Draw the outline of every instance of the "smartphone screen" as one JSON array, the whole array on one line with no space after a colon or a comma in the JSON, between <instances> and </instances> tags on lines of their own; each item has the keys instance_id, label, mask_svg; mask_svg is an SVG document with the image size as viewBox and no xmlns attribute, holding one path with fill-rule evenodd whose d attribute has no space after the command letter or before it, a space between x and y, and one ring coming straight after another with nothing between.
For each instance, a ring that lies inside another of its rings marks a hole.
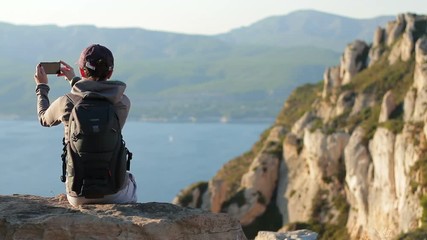
<instances>
[{"instance_id":1,"label":"smartphone screen","mask_svg":"<svg viewBox=\"0 0 427 240\"><path fill-rule=\"evenodd\" d=\"M60 62L41 62L41 67L42 65L44 69L46 74L60 74Z\"/></svg>"}]
</instances>

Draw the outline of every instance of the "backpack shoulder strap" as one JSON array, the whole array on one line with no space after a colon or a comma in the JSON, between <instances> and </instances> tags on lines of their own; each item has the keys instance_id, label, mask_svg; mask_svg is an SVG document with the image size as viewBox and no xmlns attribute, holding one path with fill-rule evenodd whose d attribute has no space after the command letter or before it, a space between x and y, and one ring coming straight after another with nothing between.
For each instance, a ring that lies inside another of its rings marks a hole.
<instances>
[{"instance_id":1,"label":"backpack shoulder strap","mask_svg":"<svg viewBox=\"0 0 427 240\"><path fill-rule=\"evenodd\" d=\"M63 153L61 154L62 166L62 174L60 177L61 182L64 182L65 184L66 178L66 162L67 148L67 144L65 140L65 138L64 136L62 141L63 145ZM64 95L72 102L73 106L75 106L78 102L82 100L83 98L77 95L70 93L68 93ZM71 118L71 113L70 116Z\"/></svg>"}]
</instances>

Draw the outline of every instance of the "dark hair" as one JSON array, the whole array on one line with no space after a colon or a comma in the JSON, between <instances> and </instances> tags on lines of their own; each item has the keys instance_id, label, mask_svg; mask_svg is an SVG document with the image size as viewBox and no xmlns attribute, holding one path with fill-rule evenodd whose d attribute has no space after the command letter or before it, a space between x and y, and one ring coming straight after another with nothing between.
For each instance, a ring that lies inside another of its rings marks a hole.
<instances>
[{"instance_id":1,"label":"dark hair","mask_svg":"<svg viewBox=\"0 0 427 240\"><path fill-rule=\"evenodd\" d=\"M103 59L99 59L99 60L89 63L96 68L93 70L87 67L84 67L83 69L86 75L86 77L89 77L98 78L98 80L106 80L108 74L111 69L108 65L106 61Z\"/></svg>"}]
</instances>

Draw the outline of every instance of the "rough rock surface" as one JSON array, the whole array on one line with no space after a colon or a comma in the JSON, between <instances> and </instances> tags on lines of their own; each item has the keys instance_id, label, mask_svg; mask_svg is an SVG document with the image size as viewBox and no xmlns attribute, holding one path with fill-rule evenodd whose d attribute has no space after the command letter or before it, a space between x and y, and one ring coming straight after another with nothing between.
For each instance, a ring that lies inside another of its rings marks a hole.
<instances>
[{"instance_id":1,"label":"rough rock surface","mask_svg":"<svg viewBox=\"0 0 427 240\"><path fill-rule=\"evenodd\" d=\"M352 235L357 235L360 228L361 228L367 223L368 207L368 192L369 184L372 180L372 169L371 158L368 150L363 143L363 138L365 133L362 127L358 127L352 134L344 151L344 155L346 170L346 184L347 182L346 194L348 201L351 206L357 206L359 207L350 210L348 219L347 227Z\"/></svg>"},{"instance_id":2,"label":"rough rock surface","mask_svg":"<svg viewBox=\"0 0 427 240\"><path fill-rule=\"evenodd\" d=\"M351 109L353 107L355 100L355 95L353 92L349 91L343 91L338 98L334 113L333 114L332 118L335 117L336 117L344 113L347 109Z\"/></svg>"},{"instance_id":3,"label":"rough rock surface","mask_svg":"<svg viewBox=\"0 0 427 240\"><path fill-rule=\"evenodd\" d=\"M413 121L423 121L427 112L427 37L423 37L417 41L415 50L416 60L414 76L414 86L416 90L416 97L414 105L414 108L411 119Z\"/></svg>"},{"instance_id":4,"label":"rough rock surface","mask_svg":"<svg viewBox=\"0 0 427 240\"><path fill-rule=\"evenodd\" d=\"M322 98L325 99L328 97L331 102L334 103L337 101L337 90L340 86L344 85L349 84L354 76L355 75L367 67L368 63L368 56L371 54L377 54L376 58L380 58L379 54L383 52L382 51L379 46L377 47L378 51L374 53L370 53L370 47L363 41L357 40L352 43L348 44L340 60L340 64L341 65L327 68L324 73L324 85L322 94Z\"/></svg>"},{"instance_id":5,"label":"rough rock surface","mask_svg":"<svg viewBox=\"0 0 427 240\"><path fill-rule=\"evenodd\" d=\"M363 132L360 128L354 131L345 150L347 194L348 201L352 207L350 210L347 227L351 236L356 240L362 231L367 231L363 234L371 239L379 239L378 235L381 231L385 231L392 236L410 230L418 225L417 220L420 218L422 211L417 195L412 192L410 183L413 178L410 173L411 169L419 158L419 152L414 145L414 130L408 124L398 136L384 128L378 128L369 144L369 152L362 142ZM369 226L371 230L364 230L365 226Z\"/></svg>"},{"instance_id":6,"label":"rough rock surface","mask_svg":"<svg viewBox=\"0 0 427 240\"><path fill-rule=\"evenodd\" d=\"M237 216L243 226L248 225L257 217L261 215L265 212L266 207L269 203L277 184L279 172L280 157L274 151L274 146L279 147L281 138L284 133L282 127L276 127L272 129L260 154L256 156L250 167L248 172L243 175L241 181L241 185L244 195L245 203L242 205L236 203L232 203L228 208L227 212L233 216Z\"/></svg>"},{"instance_id":7,"label":"rough rock surface","mask_svg":"<svg viewBox=\"0 0 427 240\"><path fill-rule=\"evenodd\" d=\"M395 21L392 21L388 23L386 30L388 38L387 39L387 45L390 46L392 45L403 32L405 28L405 23L406 25L404 14L400 14Z\"/></svg>"},{"instance_id":8,"label":"rough rock surface","mask_svg":"<svg viewBox=\"0 0 427 240\"><path fill-rule=\"evenodd\" d=\"M382 103L381 108L379 119L379 123L389 120L390 114L394 111L397 106L396 107L396 102L395 97L392 91L389 90L384 96L383 99Z\"/></svg>"},{"instance_id":9,"label":"rough rock surface","mask_svg":"<svg viewBox=\"0 0 427 240\"><path fill-rule=\"evenodd\" d=\"M426 29L422 29L427 23L427 17L408 13L399 15L398 20L390 25L393 30L390 32L389 39L389 46L393 45L392 50L390 54L388 59L390 64L394 64L397 60L408 61L412 57L415 45L420 36L424 33ZM402 39L399 41L396 39L402 35ZM398 43L393 43L396 41Z\"/></svg>"},{"instance_id":10,"label":"rough rock surface","mask_svg":"<svg viewBox=\"0 0 427 240\"><path fill-rule=\"evenodd\" d=\"M334 67L331 67L326 69L324 73L324 86L322 94L322 97L325 98L330 94L335 95L335 90L339 87L341 86L340 71L339 65Z\"/></svg>"},{"instance_id":11,"label":"rough rock surface","mask_svg":"<svg viewBox=\"0 0 427 240\"><path fill-rule=\"evenodd\" d=\"M347 46L342 57L341 58L340 77L342 80L342 85L350 83L352 78L359 72L365 68L367 64L367 59L369 52L369 46L363 41L357 40Z\"/></svg>"},{"instance_id":12,"label":"rough rock surface","mask_svg":"<svg viewBox=\"0 0 427 240\"><path fill-rule=\"evenodd\" d=\"M384 52L385 51L384 44L386 36L385 31L385 29L378 27L374 35L372 46L369 52L369 56L370 60L369 65L370 66L377 62Z\"/></svg>"},{"instance_id":13,"label":"rough rock surface","mask_svg":"<svg viewBox=\"0 0 427 240\"><path fill-rule=\"evenodd\" d=\"M313 200L318 192L323 186L321 185L322 179L328 178L338 172L339 160L342 156L344 148L348 141L349 137L347 133L336 133L329 135L325 135L318 130L313 132L306 130L304 135L303 144L303 151L299 154L296 135L290 134L287 135L283 146L283 161L280 172L281 178L279 181L277 202L284 222L288 222L309 221L313 208Z\"/></svg>"},{"instance_id":14,"label":"rough rock surface","mask_svg":"<svg viewBox=\"0 0 427 240\"><path fill-rule=\"evenodd\" d=\"M213 179L209 181L209 185L207 195L208 196L210 201L209 202L210 204L205 205L207 206L202 207L202 209L209 209L213 212L217 213L221 211L221 207L222 203L226 200L226 193L227 189L226 182L220 179Z\"/></svg>"},{"instance_id":15,"label":"rough rock surface","mask_svg":"<svg viewBox=\"0 0 427 240\"><path fill-rule=\"evenodd\" d=\"M296 135L300 138L303 136L304 132L305 129L310 127L310 123L312 122L316 115L311 112L306 112L294 125L292 128L292 133Z\"/></svg>"},{"instance_id":16,"label":"rough rock surface","mask_svg":"<svg viewBox=\"0 0 427 240\"><path fill-rule=\"evenodd\" d=\"M351 116L355 115L356 114L363 110L365 108L374 106L376 104L375 100L375 96L371 94L364 94L362 93L357 95L351 112L350 115Z\"/></svg>"},{"instance_id":17,"label":"rough rock surface","mask_svg":"<svg viewBox=\"0 0 427 240\"><path fill-rule=\"evenodd\" d=\"M148 239L152 240L177 239L210 239L215 240L219 239L242 240L246 239L243 233L240 223L225 213L215 214L197 209L185 208L166 203L142 203L123 205L116 204L94 205L86 205L79 208L72 208L63 195L51 198L46 198L28 195L14 195L12 196L0 196L0 239L4 240L27 239L35 240L44 239L66 240L71 239Z\"/></svg>"},{"instance_id":18,"label":"rough rock surface","mask_svg":"<svg viewBox=\"0 0 427 240\"><path fill-rule=\"evenodd\" d=\"M314 232L307 230L297 230L299 231L295 231L283 233L279 233L264 231L260 231L256 237L255 240L315 240L318 238L318 234Z\"/></svg>"}]
</instances>

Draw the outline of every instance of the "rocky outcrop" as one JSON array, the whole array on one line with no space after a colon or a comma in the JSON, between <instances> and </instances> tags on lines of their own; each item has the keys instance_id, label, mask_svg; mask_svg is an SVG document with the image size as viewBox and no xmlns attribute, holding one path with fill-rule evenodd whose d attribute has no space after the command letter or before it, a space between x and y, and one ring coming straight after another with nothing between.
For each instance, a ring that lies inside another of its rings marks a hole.
<instances>
[{"instance_id":1,"label":"rocky outcrop","mask_svg":"<svg viewBox=\"0 0 427 240\"><path fill-rule=\"evenodd\" d=\"M352 134L346 147L345 146L344 154L346 175L345 182L347 183L346 192L347 200L351 206L358 206L358 208L350 209L347 225L351 235L357 236L362 228L367 222L368 208L369 210L368 199L368 194L369 184L372 180L372 170L371 157L367 148L362 141L365 134L364 128L358 127Z\"/></svg>"},{"instance_id":2,"label":"rocky outcrop","mask_svg":"<svg viewBox=\"0 0 427 240\"><path fill-rule=\"evenodd\" d=\"M324 99L328 97L328 95L336 96L336 91L341 85L340 70L339 66L334 66L336 67L330 67L325 70L323 78L324 78L324 86L322 96ZM334 99L331 100L334 102Z\"/></svg>"},{"instance_id":3,"label":"rocky outcrop","mask_svg":"<svg viewBox=\"0 0 427 240\"><path fill-rule=\"evenodd\" d=\"M394 64L397 60L408 61L414 53L415 44L420 37L425 33L426 29L427 20L427 16L421 16L413 14L408 13L406 14L401 14L396 21L391 23L389 27L390 29L388 42L388 46L392 46L394 44L388 59L390 64ZM396 40L401 36L401 40Z\"/></svg>"},{"instance_id":4,"label":"rocky outcrop","mask_svg":"<svg viewBox=\"0 0 427 240\"><path fill-rule=\"evenodd\" d=\"M360 129L355 131L350 139L349 143L346 147L346 169L347 197L351 207L347 226L351 235L357 239L361 232L373 239L379 239L378 232L387 231L391 236L395 236L402 232L406 232L411 229L418 226L418 219L421 217L422 209L419 203L418 194L414 194L413 189L411 189L411 168L419 158L419 152L415 146L414 141L410 136L413 136L413 130L409 124L403 129L402 133L395 135L387 129L383 128L378 129L369 145L369 152L362 142L363 131ZM367 230L367 225L371 231Z\"/></svg>"},{"instance_id":5,"label":"rocky outcrop","mask_svg":"<svg viewBox=\"0 0 427 240\"><path fill-rule=\"evenodd\" d=\"M368 45L363 41L357 40L347 46L342 57L341 56L340 76L343 85L350 83L353 77L367 66L367 62L369 50Z\"/></svg>"},{"instance_id":6,"label":"rocky outcrop","mask_svg":"<svg viewBox=\"0 0 427 240\"><path fill-rule=\"evenodd\" d=\"M370 60L369 62L369 66L371 66L377 62L385 51L385 47L386 35L385 29L378 27L374 34L374 37L371 49L370 48L369 55Z\"/></svg>"},{"instance_id":7,"label":"rocky outcrop","mask_svg":"<svg viewBox=\"0 0 427 240\"><path fill-rule=\"evenodd\" d=\"M310 127L313 121L316 117L316 115L311 112L306 112L293 126L291 132L300 138L303 136L304 132L304 130Z\"/></svg>"},{"instance_id":8,"label":"rocky outcrop","mask_svg":"<svg viewBox=\"0 0 427 240\"><path fill-rule=\"evenodd\" d=\"M342 156L343 150L349 138L348 134L342 133L337 133L330 135L325 135L319 130L312 132L306 130L303 141L303 151L298 153L297 139L295 135L288 134L284 142L283 151L283 161L281 171L281 178L279 184L277 202L283 218L283 222L304 222L310 219L313 209L313 201L321 190L326 190L332 192L336 190L325 184L319 184L328 179L333 179L339 170L339 162Z\"/></svg>"},{"instance_id":9,"label":"rocky outcrop","mask_svg":"<svg viewBox=\"0 0 427 240\"><path fill-rule=\"evenodd\" d=\"M260 153L256 156L249 169L242 177L241 184L241 188L243 200L243 204L236 203L232 203L228 206L226 211L233 216L237 216L243 226L248 225L254 221L256 217L262 215L265 211L267 206L270 202L273 193L277 187L281 150L280 141L284 133L283 128L278 126L272 129Z\"/></svg>"},{"instance_id":10,"label":"rocky outcrop","mask_svg":"<svg viewBox=\"0 0 427 240\"><path fill-rule=\"evenodd\" d=\"M260 216L270 217L273 209L280 213L284 228L301 222L318 226L341 228L341 239L392 239L402 233L413 231L426 223L423 213L427 209L420 202L420 198L426 199L427 193L427 107L427 17L406 13L399 16L384 28L377 28L372 46L358 40L349 44L342 55L340 65L326 69L324 73L323 90L314 85L310 93L306 103L298 105L303 99L292 99L284 104L284 109L267 137L255 146L257 150L248 165L249 171L243 174L238 191L233 196L217 195L215 205L224 207L224 201L229 206L221 210L239 218L246 228ZM211 183L209 192L223 192L228 186ZM264 232L258 235L267 239L282 239L280 234ZM271 208L272 202L276 208Z\"/></svg>"},{"instance_id":11,"label":"rocky outcrop","mask_svg":"<svg viewBox=\"0 0 427 240\"><path fill-rule=\"evenodd\" d=\"M359 113L364 109L369 108L375 106L376 102L375 100L375 96L371 94L360 93L356 95L355 101L353 107L351 111L350 116L353 116Z\"/></svg>"},{"instance_id":12,"label":"rocky outcrop","mask_svg":"<svg viewBox=\"0 0 427 240\"><path fill-rule=\"evenodd\" d=\"M185 208L166 203L142 203L123 205L110 204L102 205L86 205L79 208L71 207L64 196L48 198L26 195L15 195L11 196L0 196L0 239L4 240L23 239L30 239L34 240L43 239L108 239L156 239L160 240L169 239L210 239L214 240L221 239L246 239L238 221L225 213L215 214L197 209Z\"/></svg>"},{"instance_id":13,"label":"rocky outcrop","mask_svg":"<svg viewBox=\"0 0 427 240\"><path fill-rule=\"evenodd\" d=\"M410 121L412 118L414 111L415 105L415 101L417 97L417 89L413 87L407 92L404 101L403 109L404 111L404 121Z\"/></svg>"},{"instance_id":14,"label":"rocky outcrop","mask_svg":"<svg viewBox=\"0 0 427 240\"><path fill-rule=\"evenodd\" d=\"M412 108L413 108L412 115L409 119L413 121L424 121L427 110L427 37L423 37L417 41L415 55L416 55L415 59L416 63L415 62L414 82L413 86L416 91L414 104ZM408 92L408 94L413 94L412 92ZM408 96L409 99L413 96Z\"/></svg>"},{"instance_id":15,"label":"rocky outcrop","mask_svg":"<svg viewBox=\"0 0 427 240\"><path fill-rule=\"evenodd\" d=\"M405 28L406 23L404 14L400 14L396 17L398 18L394 21L390 21L387 25L386 31L387 35L387 45L390 46L394 43L395 43L398 38L403 32Z\"/></svg>"},{"instance_id":16,"label":"rocky outcrop","mask_svg":"<svg viewBox=\"0 0 427 240\"><path fill-rule=\"evenodd\" d=\"M358 73L367 67L368 63L368 57L370 49L368 45L363 41L357 40L347 46L341 58L339 66L330 67L325 70L324 75L324 83L322 95L322 98L330 101L335 104L337 100L337 90L343 85L350 83L353 77Z\"/></svg>"},{"instance_id":17,"label":"rocky outcrop","mask_svg":"<svg viewBox=\"0 0 427 240\"><path fill-rule=\"evenodd\" d=\"M397 106L395 105L397 104L393 92L389 90L384 96L382 102L380 114L378 122L381 123L386 121L389 120L390 114L394 111Z\"/></svg>"},{"instance_id":18,"label":"rocky outcrop","mask_svg":"<svg viewBox=\"0 0 427 240\"><path fill-rule=\"evenodd\" d=\"M334 118L343 114L347 110L352 108L354 104L356 95L354 92L350 91L343 91L339 96L335 107L334 110L333 115L328 119L333 118Z\"/></svg>"},{"instance_id":19,"label":"rocky outcrop","mask_svg":"<svg viewBox=\"0 0 427 240\"><path fill-rule=\"evenodd\" d=\"M318 234L314 232L307 230L300 230L296 231L283 233L270 232L266 231L262 231L258 232L258 234L255 238L255 240L317 240L318 238Z\"/></svg>"},{"instance_id":20,"label":"rocky outcrop","mask_svg":"<svg viewBox=\"0 0 427 240\"><path fill-rule=\"evenodd\" d=\"M217 213L221 211L222 204L227 200L226 193L228 190L227 183L224 181L220 179L213 179L209 181L209 188L208 186L209 191L206 195L206 197L207 195L209 200L207 204L202 207L202 209L207 209L212 211L213 212Z\"/></svg>"},{"instance_id":21,"label":"rocky outcrop","mask_svg":"<svg viewBox=\"0 0 427 240\"><path fill-rule=\"evenodd\" d=\"M363 41L357 40L352 43L348 45L344 51L344 53L341 57L340 65L332 67L326 68L325 72L323 75L323 87L322 98L327 101L333 104L337 104L337 100L342 106L343 102L343 98L346 98L346 106L348 103L348 95L342 95L338 96L339 93L338 90L341 86L350 83L354 75L355 75L367 67L368 63L368 54L375 54L370 52L370 47ZM326 120L334 116L330 116L328 112L327 114L322 113L322 118ZM341 109L335 109L334 115L338 115L341 114ZM379 54L380 50L374 53ZM382 41L380 39L376 41Z\"/></svg>"},{"instance_id":22,"label":"rocky outcrop","mask_svg":"<svg viewBox=\"0 0 427 240\"><path fill-rule=\"evenodd\" d=\"M395 135L387 129L383 128L379 128L375 133L374 137L370 143L369 148L372 160L373 174L372 182L369 182L369 192L368 197L369 209L367 223L372 225L374 229L385 229L393 225L393 229L398 230L398 226L394 224L395 220L397 219L397 215L394 215L394 203L396 199L395 165L394 156ZM393 236L399 233L398 232L394 232Z\"/></svg>"}]
</instances>

